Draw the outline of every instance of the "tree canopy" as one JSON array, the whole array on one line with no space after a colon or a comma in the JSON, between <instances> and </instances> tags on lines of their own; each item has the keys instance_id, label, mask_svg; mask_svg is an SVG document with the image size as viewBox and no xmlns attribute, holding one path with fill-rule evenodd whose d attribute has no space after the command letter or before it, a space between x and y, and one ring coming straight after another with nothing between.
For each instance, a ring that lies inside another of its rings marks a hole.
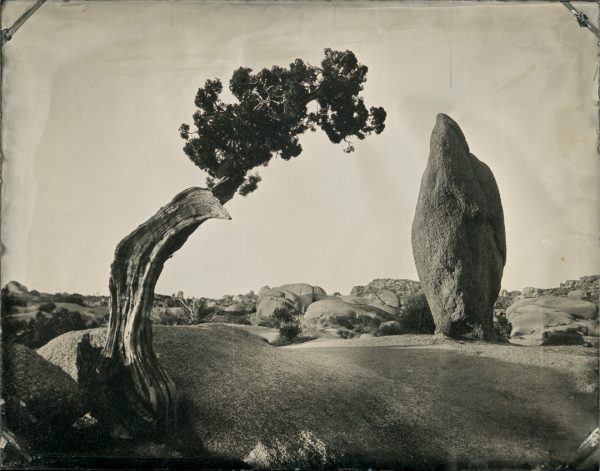
<instances>
[{"instance_id":1,"label":"tree canopy","mask_svg":"<svg viewBox=\"0 0 600 471\"><path fill-rule=\"evenodd\" d=\"M219 98L224 86L219 79L209 80L198 91L195 98L196 111L193 116L193 128L187 124L181 124L180 135L185 140L184 151L194 164L208 173L207 184L209 189L226 180L230 181L227 195L221 201L230 199L236 191L245 195L255 190L261 178L258 174L249 172L259 166L266 166L275 154L285 160L297 157L303 151L298 137L308 130L322 129L332 143L346 142L345 153L355 150L350 139L355 137L361 140L371 133L379 134L384 130L386 113L382 107L367 108L360 94L367 77L367 67L359 63L353 52L326 49L320 67L313 66L298 58L286 68L276 66L253 73L252 69L241 67L234 71L229 83L229 88L237 103L225 103Z\"/></svg>"}]
</instances>

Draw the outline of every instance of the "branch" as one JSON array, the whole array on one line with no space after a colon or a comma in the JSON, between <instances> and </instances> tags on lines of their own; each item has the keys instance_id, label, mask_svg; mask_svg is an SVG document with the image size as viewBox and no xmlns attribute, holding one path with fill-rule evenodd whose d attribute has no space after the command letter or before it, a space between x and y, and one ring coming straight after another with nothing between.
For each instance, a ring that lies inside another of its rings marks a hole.
<instances>
[{"instance_id":1,"label":"branch","mask_svg":"<svg viewBox=\"0 0 600 471\"><path fill-rule=\"evenodd\" d=\"M1 31L1 41L0 45L4 46L3 45L7 42L12 39L17 30L32 16L34 12L42 6L47 0L38 0L31 8L21 15L17 20L12 26Z\"/></svg>"},{"instance_id":2,"label":"branch","mask_svg":"<svg viewBox=\"0 0 600 471\"><path fill-rule=\"evenodd\" d=\"M594 25L590 21L587 16L582 12L578 10L572 5L570 1L563 1L559 2L564 5L571 13L575 18L577 22L580 27L585 27L588 29L600 40L600 30Z\"/></svg>"}]
</instances>

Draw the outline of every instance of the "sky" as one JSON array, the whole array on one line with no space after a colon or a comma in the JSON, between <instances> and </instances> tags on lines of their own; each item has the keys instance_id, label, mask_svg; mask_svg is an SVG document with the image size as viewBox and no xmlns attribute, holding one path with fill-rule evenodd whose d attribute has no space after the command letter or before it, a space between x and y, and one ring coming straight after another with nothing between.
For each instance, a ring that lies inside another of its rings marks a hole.
<instances>
[{"instance_id":1,"label":"sky","mask_svg":"<svg viewBox=\"0 0 600 471\"><path fill-rule=\"evenodd\" d=\"M213 297L295 282L318 284L330 292L348 293L352 287L379 278L418 279L411 250L411 226L436 114L447 113L459 123L474 154L489 165L497 180L504 209L508 254L502 284L505 289L558 286L562 281L600 272L599 222L600 166L597 152L597 44L591 32L580 27L561 4L403 3L204 2L50 1L40 8L4 48L2 147L5 155L2 196L2 284L14 279L42 292L108 293L109 269L117 243L185 188L204 185L205 175L184 155L178 126L191 122L195 92L210 77L227 81L235 68L285 66L298 57L317 65L325 48L352 50L369 71L363 95L368 106L383 106L388 114L385 132L356 143L356 152L347 155L321 132L300 137L304 152L290 163L275 159L260 172L263 179L257 191L246 197L238 195L226 205L232 220L211 220L202 225L166 265L155 291ZM11 24L33 1L10 0L4 4L2 27ZM576 4L594 20L598 15L595 4Z\"/></svg>"}]
</instances>

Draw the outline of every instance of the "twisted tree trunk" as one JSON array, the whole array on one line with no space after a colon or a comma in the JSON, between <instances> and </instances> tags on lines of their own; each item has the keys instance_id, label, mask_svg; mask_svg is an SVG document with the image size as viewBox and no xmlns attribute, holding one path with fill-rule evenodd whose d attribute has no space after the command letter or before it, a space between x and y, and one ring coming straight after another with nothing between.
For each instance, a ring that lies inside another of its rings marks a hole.
<instances>
[{"instance_id":1,"label":"twisted tree trunk","mask_svg":"<svg viewBox=\"0 0 600 471\"><path fill-rule=\"evenodd\" d=\"M140 415L151 415L143 419L162 428L170 429L176 424L178 399L174 383L158 361L152 345L152 333L150 317L153 304L155 286L165 263L185 242L201 223L211 218L230 219L229 215L209 189L190 188L178 194L173 200L121 241L117 246L109 280L110 296L110 316L107 339L103 352L103 364L99 370L113 392L121 388L121 398L129 403L130 410L134 410ZM115 396L112 400L118 401L119 397Z\"/></svg>"}]
</instances>

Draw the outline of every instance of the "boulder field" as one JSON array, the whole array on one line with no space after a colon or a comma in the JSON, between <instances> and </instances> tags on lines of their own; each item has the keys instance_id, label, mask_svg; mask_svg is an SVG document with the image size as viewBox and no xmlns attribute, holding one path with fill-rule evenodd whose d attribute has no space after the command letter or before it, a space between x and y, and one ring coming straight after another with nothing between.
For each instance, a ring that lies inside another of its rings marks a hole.
<instances>
[{"instance_id":1,"label":"boulder field","mask_svg":"<svg viewBox=\"0 0 600 471\"><path fill-rule=\"evenodd\" d=\"M388 320L400 313L401 301L395 293L386 289L367 293L363 296L355 296L329 295L320 287L302 283L296 283L279 286L274 288L264 287L260 289L256 313L251 319L254 324L268 324L272 320L276 309L284 308L290 311L303 314L303 323L309 327L323 328L327 327L332 328L344 327L354 323L361 316L365 316L381 322Z\"/></svg>"}]
</instances>

